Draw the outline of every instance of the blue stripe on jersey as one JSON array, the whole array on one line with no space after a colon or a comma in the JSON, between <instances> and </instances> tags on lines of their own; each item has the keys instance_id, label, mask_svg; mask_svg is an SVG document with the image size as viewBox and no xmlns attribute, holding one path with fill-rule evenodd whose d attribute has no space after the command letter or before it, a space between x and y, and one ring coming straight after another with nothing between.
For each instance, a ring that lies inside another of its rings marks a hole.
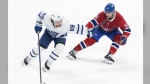
<instances>
[{"instance_id":1,"label":"blue stripe on jersey","mask_svg":"<svg viewBox=\"0 0 150 84\"><path fill-rule=\"evenodd\" d=\"M30 51L30 55L31 57L35 57L37 56L33 56Z\"/></svg>"},{"instance_id":2,"label":"blue stripe on jersey","mask_svg":"<svg viewBox=\"0 0 150 84\"><path fill-rule=\"evenodd\" d=\"M58 55L53 52L52 52L56 57L60 57Z\"/></svg>"},{"instance_id":3,"label":"blue stripe on jersey","mask_svg":"<svg viewBox=\"0 0 150 84\"><path fill-rule=\"evenodd\" d=\"M79 23L78 26L77 33L75 34L78 34L79 30Z\"/></svg>"},{"instance_id":4,"label":"blue stripe on jersey","mask_svg":"<svg viewBox=\"0 0 150 84\"><path fill-rule=\"evenodd\" d=\"M91 20L91 21L95 27L97 25L97 21L96 23L95 19Z\"/></svg>"},{"instance_id":5,"label":"blue stripe on jersey","mask_svg":"<svg viewBox=\"0 0 150 84\"><path fill-rule=\"evenodd\" d=\"M53 60L57 60L51 56L50 56Z\"/></svg>"},{"instance_id":6,"label":"blue stripe on jersey","mask_svg":"<svg viewBox=\"0 0 150 84\"><path fill-rule=\"evenodd\" d=\"M33 50L32 48L32 52L36 55L39 55L37 54L33 51Z\"/></svg>"},{"instance_id":7,"label":"blue stripe on jersey","mask_svg":"<svg viewBox=\"0 0 150 84\"><path fill-rule=\"evenodd\" d=\"M83 33L83 25L82 25L81 36Z\"/></svg>"},{"instance_id":8,"label":"blue stripe on jersey","mask_svg":"<svg viewBox=\"0 0 150 84\"><path fill-rule=\"evenodd\" d=\"M42 11L38 14L39 18L40 16L42 12Z\"/></svg>"},{"instance_id":9,"label":"blue stripe on jersey","mask_svg":"<svg viewBox=\"0 0 150 84\"><path fill-rule=\"evenodd\" d=\"M42 22L36 21L37 23L42 24Z\"/></svg>"},{"instance_id":10,"label":"blue stripe on jersey","mask_svg":"<svg viewBox=\"0 0 150 84\"><path fill-rule=\"evenodd\" d=\"M118 48L119 48L119 45L115 43L112 43L112 45Z\"/></svg>"},{"instance_id":11,"label":"blue stripe on jersey","mask_svg":"<svg viewBox=\"0 0 150 84\"><path fill-rule=\"evenodd\" d=\"M81 46L85 49L86 47L83 42L80 42Z\"/></svg>"},{"instance_id":12,"label":"blue stripe on jersey","mask_svg":"<svg viewBox=\"0 0 150 84\"><path fill-rule=\"evenodd\" d=\"M131 29L129 28L127 29L126 29L123 31L131 32Z\"/></svg>"}]
</instances>

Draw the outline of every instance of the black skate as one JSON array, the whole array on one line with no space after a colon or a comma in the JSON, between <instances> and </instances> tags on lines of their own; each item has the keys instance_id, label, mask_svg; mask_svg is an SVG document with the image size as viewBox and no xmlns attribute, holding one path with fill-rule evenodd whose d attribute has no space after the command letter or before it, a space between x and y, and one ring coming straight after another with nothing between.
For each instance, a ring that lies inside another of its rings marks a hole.
<instances>
[{"instance_id":1,"label":"black skate","mask_svg":"<svg viewBox=\"0 0 150 84\"><path fill-rule=\"evenodd\" d=\"M50 64L48 63L48 59L45 63L43 68L41 69L45 72L48 72L46 71L50 70Z\"/></svg>"},{"instance_id":2,"label":"black skate","mask_svg":"<svg viewBox=\"0 0 150 84\"><path fill-rule=\"evenodd\" d=\"M31 60L27 57L23 60L22 65L23 66L28 65Z\"/></svg>"},{"instance_id":3,"label":"black skate","mask_svg":"<svg viewBox=\"0 0 150 84\"><path fill-rule=\"evenodd\" d=\"M72 60L76 59L76 55L74 54L78 53L74 50L73 51L72 49L66 57L70 59L71 60Z\"/></svg>"},{"instance_id":4,"label":"black skate","mask_svg":"<svg viewBox=\"0 0 150 84\"><path fill-rule=\"evenodd\" d=\"M105 59L101 62L103 62L107 64L113 64L115 62L113 58L112 60L112 55L113 54L109 53L103 58Z\"/></svg>"}]
</instances>

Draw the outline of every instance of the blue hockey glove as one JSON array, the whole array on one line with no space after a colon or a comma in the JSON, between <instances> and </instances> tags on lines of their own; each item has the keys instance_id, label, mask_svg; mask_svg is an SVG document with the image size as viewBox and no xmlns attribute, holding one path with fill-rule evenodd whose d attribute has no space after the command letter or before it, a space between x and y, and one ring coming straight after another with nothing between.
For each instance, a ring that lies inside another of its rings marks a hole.
<instances>
[{"instance_id":1,"label":"blue hockey glove","mask_svg":"<svg viewBox=\"0 0 150 84\"><path fill-rule=\"evenodd\" d=\"M42 31L42 27L36 26L34 28L36 33L40 33Z\"/></svg>"},{"instance_id":2,"label":"blue hockey glove","mask_svg":"<svg viewBox=\"0 0 150 84\"><path fill-rule=\"evenodd\" d=\"M88 30L88 34L87 37L89 38L93 36L97 31L100 27L101 26L96 26L96 27L90 30Z\"/></svg>"},{"instance_id":3,"label":"blue hockey glove","mask_svg":"<svg viewBox=\"0 0 150 84\"><path fill-rule=\"evenodd\" d=\"M120 40L120 45L125 45L127 41L127 38L125 37L121 37Z\"/></svg>"},{"instance_id":4,"label":"blue hockey glove","mask_svg":"<svg viewBox=\"0 0 150 84\"><path fill-rule=\"evenodd\" d=\"M36 26L34 28L36 33L40 33L42 30L42 22L36 21Z\"/></svg>"}]
</instances>

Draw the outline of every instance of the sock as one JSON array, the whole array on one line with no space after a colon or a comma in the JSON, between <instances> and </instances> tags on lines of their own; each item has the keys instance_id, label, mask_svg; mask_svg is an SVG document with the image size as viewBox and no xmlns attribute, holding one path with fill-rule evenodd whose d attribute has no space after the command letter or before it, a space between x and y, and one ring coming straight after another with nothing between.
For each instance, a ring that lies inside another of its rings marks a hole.
<instances>
[{"instance_id":1,"label":"sock","mask_svg":"<svg viewBox=\"0 0 150 84\"><path fill-rule=\"evenodd\" d=\"M109 52L114 55L119 48L119 44L115 42L114 41L111 45Z\"/></svg>"},{"instance_id":2,"label":"sock","mask_svg":"<svg viewBox=\"0 0 150 84\"><path fill-rule=\"evenodd\" d=\"M96 43L96 40L93 38L86 38L85 40L80 42L75 48L75 49L77 52L82 50Z\"/></svg>"},{"instance_id":3,"label":"sock","mask_svg":"<svg viewBox=\"0 0 150 84\"><path fill-rule=\"evenodd\" d=\"M60 44L57 44L55 48L51 53L49 56L48 61L48 65L52 64L52 63L58 59L60 54L63 52L64 48L64 44L58 43Z\"/></svg>"},{"instance_id":4,"label":"sock","mask_svg":"<svg viewBox=\"0 0 150 84\"><path fill-rule=\"evenodd\" d=\"M39 49L37 45L34 49L33 47L32 50L31 50L29 55L28 56L28 57L31 61L32 59L37 57L39 54ZM42 47L40 47L40 53L45 49Z\"/></svg>"}]
</instances>

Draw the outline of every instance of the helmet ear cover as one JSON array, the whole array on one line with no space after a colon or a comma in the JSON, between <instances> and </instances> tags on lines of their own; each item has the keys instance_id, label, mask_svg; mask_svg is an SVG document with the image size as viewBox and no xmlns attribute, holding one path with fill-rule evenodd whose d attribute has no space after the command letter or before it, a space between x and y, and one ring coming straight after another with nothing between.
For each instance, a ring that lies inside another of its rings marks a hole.
<instances>
[{"instance_id":1,"label":"helmet ear cover","mask_svg":"<svg viewBox=\"0 0 150 84\"><path fill-rule=\"evenodd\" d=\"M51 18L51 22L54 23L54 22Z\"/></svg>"},{"instance_id":2,"label":"helmet ear cover","mask_svg":"<svg viewBox=\"0 0 150 84\"><path fill-rule=\"evenodd\" d=\"M51 23L52 21L53 27L54 25L55 27L54 22L51 18Z\"/></svg>"}]
</instances>

